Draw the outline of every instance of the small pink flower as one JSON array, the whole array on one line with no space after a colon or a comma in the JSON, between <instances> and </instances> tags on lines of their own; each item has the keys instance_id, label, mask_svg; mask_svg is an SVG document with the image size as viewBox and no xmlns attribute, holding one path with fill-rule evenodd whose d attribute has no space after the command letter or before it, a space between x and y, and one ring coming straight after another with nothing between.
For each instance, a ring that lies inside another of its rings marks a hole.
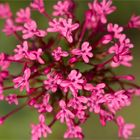
<instances>
[{"instance_id":1,"label":"small pink flower","mask_svg":"<svg viewBox=\"0 0 140 140\"><path fill-rule=\"evenodd\" d=\"M37 60L40 64L44 64L45 63L43 59L41 57L42 53L43 53L41 48L40 48L36 51L30 51L28 55L28 58L31 60Z\"/></svg>"},{"instance_id":2,"label":"small pink flower","mask_svg":"<svg viewBox=\"0 0 140 140\"><path fill-rule=\"evenodd\" d=\"M54 9L53 16L59 16L68 15L66 16L71 17L72 16L70 12L71 9L73 4L71 0L65 0L63 1L58 1L56 5L53 6Z\"/></svg>"},{"instance_id":3,"label":"small pink flower","mask_svg":"<svg viewBox=\"0 0 140 140\"><path fill-rule=\"evenodd\" d=\"M125 122L122 116L118 116L120 117L117 117L117 124L119 128L118 134L120 138L121 137L125 139L126 139L130 138L128 137L132 135L132 129L136 128L135 127L135 126L136 125L132 124L127 123L129 124L125 123Z\"/></svg>"},{"instance_id":4,"label":"small pink flower","mask_svg":"<svg viewBox=\"0 0 140 140\"><path fill-rule=\"evenodd\" d=\"M120 60L118 62L112 61L111 64L112 67L117 67L121 65L128 67L131 67L132 66L131 61L133 60L133 56L129 55L124 55L126 56L121 56Z\"/></svg>"},{"instance_id":5,"label":"small pink flower","mask_svg":"<svg viewBox=\"0 0 140 140\"><path fill-rule=\"evenodd\" d=\"M88 42L84 42L81 47L81 49L74 49L72 50L72 54L77 55L82 57L85 63L89 63L89 58L93 57L93 53L91 52L92 48L91 45L90 47Z\"/></svg>"},{"instance_id":6,"label":"small pink flower","mask_svg":"<svg viewBox=\"0 0 140 140\"><path fill-rule=\"evenodd\" d=\"M17 47L18 48L14 49L15 54L16 53L13 58L15 60L20 60L24 58L31 60L37 60L40 64L44 64L44 62L41 57L42 53L42 49L40 47L37 51L33 50L35 51L30 51L29 49L28 42L26 41L24 41L22 45L17 45Z\"/></svg>"},{"instance_id":7,"label":"small pink flower","mask_svg":"<svg viewBox=\"0 0 140 140\"><path fill-rule=\"evenodd\" d=\"M24 72L24 75L22 76L20 76L16 78L13 80L14 84L14 88L20 88L20 91L23 91L24 87L28 93L29 91L29 79L31 74L31 70L28 68L26 68Z\"/></svg>"},{"instance_id":8,"label":"small pink flower","mask_svg":"<svg viewBox=\"0 0 140 140\"><path fill-rule=\"evenodd\" d=\"M107 27L108 32L110 32L114 33L114 37L119 39L120 37L120 35L124 29L122 28L124 27L120 27L118 24L114 24L114 25L111 23L109 23Z\"/></svg>"},{"instance_id":9,"label":"small pink flower","mask_svg":"<svg viewBox=\"0 0 140 140\"><path fill-rule=\"evenodd\" d=\"M5 70L9 67L10 63L11 62L7 61L7 57L4 53L0 53L0 64L1 70Z\"/></svg>"},{"instance_id":10,"label":"small pink flower","mask_svg":"<svg viewBox=\"0 0 140 140\"><path fill-rule=\"evenodd\" d=\"M86 26L88 29L93 28L91 29L96 29L96 28L98 25L100 19L99 18L96 14L96 12L92 10L92 8L93 10L92 5L89 4L89 8L91 8L87 11L86 12L85 14Z\"/></svg>"},{"instance_id":11,"label":"small pink flower","mask_svg":"<svg viewBox=\"0 0 140 140\"><path fill-rule=\"evenodd\" d=\"M23 39L26 39L31 38L35 36L42 37L46 36L46 32L42 30L38 30L37 27L37 25L35 21L32 20L28 21L28 22L24 24L24 27L22 31L23 35Z\"/></svg>"},{"instance_id":12,"label":"small pink flower","mask_svg":"<svg viewBox=\"0 0 140 140\"><path fill-rule=\"evenodd\" d=\"M4 3L6 4L0 4L0 18L10 18L12 15L9 5L10 4Z\"/></svg>"},{"instance_id":13,"label":"small pink flower","mask_svg":"<svg viewBox=\"0 0 140 140\"><path fill-rule=\"evenodd\" d=\"M87 120L88 116L85 110L78 110L80 109L76 110L76 112L75 116L79 119L80 123L83 123Z\"/></svg>"},{"instance_id":14,"label":"small pink flower","mask_svg":"<svg viewBox=\"0 0 140 140\"><path fill-rule=\"evenodd\" d=\"M137 15L133 14L130 19L128 25L129 28L135 28L140 29L140 16L135 16Z\"/></svg>"},{"instance_id":15,"label":"small pink flower","mask_svg":"<svg viewBox=\"0 0 140 140\"><path fill-rule=\"evenodd\" d=\"M68 109L64 100L61 100L59 103L59 105L61 109L61 110L57 113L56 118L61 120L59 121L62 123L64 123L64 121L68 122L76 116Z\"/></svg>"},{"instance_id":16,"label":"small pink flower","mask_svg":"<svg viewBox=\"0 0 140 140\"><path fill-rule=\"evenodd\" d=\"M101 109L99 114L100 116L100 124L101 122L102 126L105 126L107 121L111 121L115 118L114 117L113 113L108 112Z\"/></svg>"},{"instance_id":17,"label":"small pink flower","mask_svg":"<svg viewBox=\"0 0 140 140\"><path fill-rule=\"evenodd\" d=\"M91 11L92 10L93 13L95 13L97 19L97 16L99 20L100 18L101 23L105 24L107 21L107 20L106 16L110 14L116 10L116 7L114 6L112 6L112 0L104 0L100 2L97 1L99 0L95 0L93 3L89 3L89 7Z\"/></svg>"},{"instance_id":18,"label":"small pink flower","mask_svg":"<svg viewBox=\"0 0 140 140\"><path fill-rule=\"evenodd\" d=\"M18 101L17 96L16 94L8 94L10 95L6 96L5 100L10 104L14 103L14 104L18 105Z\"/></svg>"},{"instance_id":19,"label":"small pink flower","mask_svg":"<svg viewBox=\"0 0 140 140\"><path fill-rule=\"evenodd\" d=\"M59 80L61 79L61 75L58 74L54 72L47 75L47 80L44 81L44 83L46 90L51 90L52 92L56 92L59 84Z\"/></svg>"},{"instance_id":20,"label":"small pink flower","mask_svg":"<svg viewBox=\"0 0 140 140\"><path fill-rule=\"evenodd\" d=\"M87 108L86 105L86 104L88 101L88 99L86 97L82 96L77 96L79 97L75 97L71 99L70 100L68 104L68 107L71 107L77 110L83 110Z\"/></svg>"},{"instance_id":21,"label":"small pink flower","mask_svg":"<svg viewBox=\"0 0 140 140\"><path fill-rule=\"evenodd\" d=\"M41 138L42 137L46 138L48 135L49 134L53 133L52 132L52 131L45 123L45 117L42 113L40 116L39 114L39 124L35 125L33 124L31 125L32 129L31 134L32 132L32 140L37 140Z\"/></svg>"},{"instance_id":22,"label":"small pink flower","mask_svg":"<svg viewBox=\"0 0 140 140\"><path fill-rule=\"evenodd\" d=\"M14 55L14 59L17 60L19 60L25 57L26 58L28 58L29 53L28 50L29 49L28 46L28 42L26 41L24 41L22 45L17 45L17 48L13 50L15 51L13 52L17 53Z\"/></svg>"},{"instance_id":23,"label":"small pink flower","mask_svg":"<svg viewBox=\"0 0 140 140\"><path fill-rule=\"evenodd\" d=\"M13 32L20 31L22 30L22 27L14 25L14 23L12 19L7 19L5 23L4 29L2 31L8 36L12 35L13 34L15 33Z\"/></svg>"},{"instance_id":24,"label":"small pink flower","mask_svg":"<svg viewBox=\"0 0 140 140\"><path fill-rule=\"evenodd\" d=\"M72 32L78 28L79 26L79 24L78 23L72 24L72 19L70 18L67 20L63 18L59 18L58 22L56 19L53 19L53 21L50 21L49 24L50 27L46 30L49 32L58 32L68 40L68 42L72 43L73 41Z\"/></svg>"},{"instance_id":25,"label":"small pink flower","mask_svg":"<svg viewBox=\"0 0 140 140\"><path fill-rule=\"evenodd\" d=\"M0 74L0 83L1 83L9 76L9 72L7 71L1 71Z\"/></svg>"},{"instance_id":26,"label":"small pink flower","mask_svg":"<svg viewBox=\"0 0 140 140\"><path fill-rule=\"evenodd\" d=\"M91 97L88 98L87 106L89 107L89 111L92 112L99 113L101 109L101 105L106 102L106 101L103 95L96 92L93 92L91 96Z\"/></svg>"},{"instance_id":27,"label":"small pink flower","mask_svg":"<svg viewBox=\"0 0 140 140\"><path fill-rule=\"evenodd\" d=\"M44 0L33 0L33 1L30 5L33 9L37 10L41 13L43 13L45 10L44 4Z\"/></svg>"},{"instance_id":28,"label":"small pink flower","mask_svg":"<svg viewBox=\"0 0 140 140\"><path fill-rule=\"evenodd\" d=\"M52 106L49 104L50 96L51 95L48 94L44 95L42 103L38 104L35 105L35 108L37 108L39 113L50 112L53 110Z\"/></svg>"},{"instance_id":29,"label":"small pink flower","mask_svg":"<svg viewBox=\"0 0 140 140\"><path fill-rule=\"evenodd\" d=\"M106 101L106 103L111 112L115 113L115 112L123 107L128 106L131 104L130 99L128 95L126 95L124 90L119 90L121 91L117 91L114 95L108 94L105 95Z\"/></svg>"},{"instance_id":30,"label":"small pink flower","mask_svg":"<svg viewBox=\"0 0 140 140\"><path fill-rule=\"evenodd\" d=\"M94 7L93 11L94 9L98 15L99 17L100 15L100 19L102 23L106 23L107 21L106 17L109 13L110 14L116 10L116 7L114 6L112 6L112 0L104 0L101 2L96 2L99 0L95 0L93 3L93 9Z\"/></svg>"},{"instance_id":31,"label":"small pink flower","mask_svg":"<svg viewBox=\"0 0 140 140\"><path fill-rule=\"evenodd\" d=\"M82 128L78 126L71 126L67 128L69 129L65 132L64 137L65 138L79 138L77 139L82 140L84 135L83 136L82 129Z\"/></svg>"},{"instance_id":32,"label":"small pink flower","mask_svg":"<svg viewBox=\"0 0 140 140\"><path fill-rule=\"evenodd\" d=\"M15 19L17 23L23 23L27 22L31 20L30 18L31 16L30 9L31 8L27 7L24 9L19 9L21 10L17 12L16 15L17 15L16 19Z\"/></svg>"},{"instance_id":33,"label":"small pink flower","mask_svg":"<svg viewBox=\"0 0 140 140\"><path fill-rule=\"evenodd\" d=\"M64 51L63 51L61 47L56 48L54 51L53 49L52 55L56 61L60 61L62 57L67 57L68 56L68 52Z\"/></svg>"},{"instance_id":34,"label":"small pink flower","mask_svg":"<svg viewBox=\"0 0 140 140\"><path fill-rule=\"evenodd\" d=\"M84 79L83 81L82 74L81 73L75 70L72 70L68 76L67 80L62 80L60 84L61 87L65 88L69 88L71 91L74 97L77 96L77 91L81 89L82 89L82 85L84 84Z\"/></svg>"}]
</instances>

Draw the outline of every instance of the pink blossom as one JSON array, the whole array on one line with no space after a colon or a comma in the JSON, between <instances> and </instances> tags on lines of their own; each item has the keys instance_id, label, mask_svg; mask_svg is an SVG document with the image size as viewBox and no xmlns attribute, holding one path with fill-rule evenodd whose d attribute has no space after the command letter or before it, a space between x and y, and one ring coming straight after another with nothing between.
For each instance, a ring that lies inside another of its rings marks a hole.
<instances>
[{"instance_id":1,"label":"pink blossom","mask_svg":"<svg viewBox=\"0 0 140 140\"><path fill-rule=\"evenodd\" d=\"M133 60L133 56L129 55L124 55L126 56L121 56L120 60L117 62L112 61L111 64L112 67L117 67L121 65L128 67L131 67L132 66L131 61Z\"/></svg>"},{"instance_id":2,"label":"pink blossom","mask_svg":"<svg viewBox=\"0 0 140 140\"><path fill-rule=\"evenodd\" d=\"M0 53L0 64L1 70L5 70L9 67L10 63L11 62L7 61L7 57L4 53Z\"/></svg>"},{"instance_id":3,"label":"pink blossom","mask_svg":"<svg viewBox=\"0 0 140 140\"><path fill-rule=\"evenodd\" d=\"M88 100L86 97L82 96L77 96L79 97L75 97L71 99L70 100L68 104L68 107L71 107L77 110L82 110L87 108L86 105L86 104Z\"/></svg>"},{"instance_id":4,"label":"pink blossom","mask_svg":"<svg viewBox=\"0 0 140 140\"><path fill-rule=\"evenodd\" d=\"M72 32L78 28L79 26L79 24L77 23L72 24L72 19L70 18L67 20L63 18L59 18L59 20L53 19L53 21L50 21L49 24L50 27L46 30L49 32L58 32L68 40L68 42L72 43L73 41Z\"/></svg>"},{"instance_id":5,"label":"pink blossom","mask_svg":"<svg viewBox=\"0 0 140 140\"><path fill-rule=\"evenodd\" d=\"M54 72L47 75L47 80L44 81L44 83L46 90L51 90L52 92L56 92L59 84L59 80L61 79L61 75Z\"/></svg>"},{"instance_id":6,"label":"pink blossom","mask_svg":"<svg viewBox=\"0 0 140 140\"><path fill-rule=\"evenodd\" d=\"M0 83L1 83L9 76L9 72L7 71L1 71L0 74Z\"/></svg>"},{"instance_id":7,"label":"pink blossom","mask_svg":"<svg viewBox=\"0 0 140 140\"><path fill-rule=\"evenodd\" d=\"M103 24L107 22L107 20L106 16L110 14L116 10L116 7L115 6L111 6L112 4L112 0L104 0L100 2L97 1L99 0L96 0L92 3L94 4L89 4L91 10L92 7L92 11L93 9L100 18L100 20Z\"/></svg>"},{"instance_id":8,"label":"pink blossom","mask_svg":"<svg viewBox=\"0 0 140 140\"><path fill-rule=\"evenodd\" d=\"M129 48L126 47L122 45L116 44L109 49L109 53L115 53L114 59L113 57L114 62L116 62L120 61L123 57L124 56L129 55Z\"/></svg>"},{"instance_id":9,"label":"pink blossom","mask_svg":"<svg viewBox=\"0 0 140 140\"><path fill-rule=\"evenodd\" d=\"M37 60L40 64L44 64L45 63L43 59L42 60L41 56L43 52L41 48L40 48L36 51L30 51L28 55L28 58L31 60Z\"/></svg>"},{"instance_id":10,"label":"pink blossom","mask_svg":"<svg viewBox=\"0 0 140 140\"><path fill-rule=\"evenodd\" d=\"M135 28L140 29L140 16L135 16L137 15L133 14L130 19L128 25L129 28Z\"/></svg>"},{"instance_id":11,"label":"pink blossom","mask_svg":"<svg viewBox=\"0 0 140 140\"><path fill-rule=\"evenodd\" d=\"M132 135L132 129L136 128L135 127L135 125L133 124L125 123L125 122L122 116L118 116L120 117L117 117L117 124L119 128L119 132L118 133L119 137L121 137L125 139L129 139L127 138Z\"/></svg>"},{"instance_id":12,"label":"pink blossom","mask_svg":"<svg viewBox=\"0 0 140 140\"><path fill-rule=\"evenodd\" d=\"M6 4L0 4L0 18L10 18L12 15L10 8L8 3L4 3Z\"/></svg>"},{"instance_id":13,"label":"pink blossom","mask_svg":"<svg viewBox=\"0 0 140 140\"><path fill-rule=\"evenodd\" d=\"M24 41L22 45L17 45L17 48L13 50L15 51L13 52L17 53L14 55L14 59L17 60L19 60L25 57L26 58L28 58L29 53L28 50L29 49L28 46L28 42L26 41Z\"/></svg>"},{"instance_id":14,"label":"pink blossom","mask_svg":"<svg viewBox=\"0 0 140 140\"><path fill-rule=\"evenodd\" d=\"M26 39L31 38L35 36L39 37L43 37L46 36L46 32L42 30L37 29L37 25L35 21L32 20L28 21L28 22L24 24L24 27L22 31L23 35L23 39Z\"/></svg>"},{"instance_id":15,"label":"pink blossom","mask_svg":"<svg viewBox=\"0 0 140 140\"><path fill-rule=\"evenodd\" d=\"M77 95L77 91L81 89L82 89L82 85L84 82L83 77L82 79L82 74L76 70L72 70L68 76L67 80L62 80L60 84L60 86L64 87L65 88L69 88L71 91L74 97L75 96Z\"/></svg>"},{"instance_id":16,"label":"pink blossom","mask_svg":"<svg viewBox=\"0 0 140 140\"><path fill-rule=\"evenodd\" d=\"M56 118L61 120L59 121L62 123L64 123L64 121L68 122L72 119L74 119L75 115L68 109L64 100L60 100L62 101L59 101L59 105L61 109L61 110L57 113Z\"/></svg>"},{"instance_id":17,"label":"pink blossom","mask_svg":"<svg viewBox=\"0 0 140 140\"><path fill-rule=\"evenodd\" d=\"M35 108L37 108L39 113L50 112L51 112L53 108L52 107L49 103L50 97L50 96L51 95L48 94L44 95L42 103L38 104L35 105Z\"/></svg>"},{"instance_id":18,"label":"pink blossom","mask_svg":"<svg viewBox=\"0 0 140 140\"><path fill-rule=\"evenodd\" d=\"M91 93L93 94L88 98L88 101L87 106L89 107L89 111L92 112L99 113L101 109L101 105L106 102L106 101L103 95L95 92Z\"/></svg>"},{"instance_id":19,"label":"pink blossom","mask_svg":"<svg viewBox=\"0 0 140 140\"><path fill-rule=\"evenodd\" d=\"M71 126L67 128L69 129L65 132L64 137L65 138L79 138L77 139L82 140L84 135L83 136L82 129L82 128L78 126Z\"/></svg>"},{"instance_id":20,"label":"pink blossom","mask_svg":"<svg viewBox=\"0 0 140 140\"><path fill-rule=\"evenodd\" d=\"M6 96L5 100L10 104L14 103L14 104L18 105L18 101L17 96L16 94L8 94L10 95Z\"/></svg>"},{"instance_id":21,"label":"pink blossom","mask_svg":"<svg viewBox=\"0 0 140 140\"><path fill-rule=\"evenodd\" d=\"M89 58L93 57L93 53L91 52L92 48L91 45L90 47L88 42L84 42L81 47L81 49L74 49L72 50L72 54L80 56L82 56L83 59L85 63L89 63Z\"/></svg>"},{"instance_id":22,"label":"pink blossom","mask_svg":"<svg viewBox=\"0 0 140 140\"><path fill-rule=\"evenodd\" d=\"M85 17L86 22L86 26L89 30L91 28L96 29L96 28L98 25L100 18L99 20L99 16L97 16L95 11L91 10L94 9L91 7L93 6L89 4L89 8L90 8L85 14L86 19Z\"/></svg>"},{"instance_id":23,"label":"pink blossom","mask_svg":"<svg viewBox=\"0 0 140 140\"><path fill-rule=\"evenodd\" d=\"M53 6L54 9L53 16L59 16L68 15L66 16L71 17L70 9L72 8L72 1L70 0L66 0L62 1L58 1L56 5Z\"/></svg>"},{"instance_id":24,"label":"pink blossom","mask_svg":"<svg viewBox=\"0 0 140 140\"><path fill-rule=\"evenodd\" d=\"M48 135L49 134L53 133L52 132L52 131L45 123L45 116L42 114L40 114L39 117L39 124L35 125L33 124L31 125L32 129L31 134L32 132L32 140L37 140L41 138L42 137L46 138Z\"/></svg>"},{"instance_id":25,"label":"pink blossom","mask_svg":"<svg viewBox=\"0 0 140 140\"><path fill-rule=\"evenodd\" d=\"M33 1L30 5L32 8L40 12L41 13L43 13L45 10L44 4L44 0L33 0Z\"/></svg>"},{"instance_id":26,"label":"pink blossom","mask_svg":"<svg viewBox=\"0 0 140 140\"><path fill-rule=\"evenodd\" d=\"M62 48L60 46L58 47L57 48L53 50L52 55L56 61L60 61L62 57L67 57L69 55L68 52L62 50Z\"/></svg>"},{"instance_id":27,"label":"pink blossom","mask_svg":"<svg viewBox=\"0 0 140 140\"><path fill-rule=\"evenodd\" d=\"M14 88L20 88L20 91L23 91L24 87L28 93L29 91L29 79L31 74L31 70L28 68L26 68L24 72L24 75L22 76L20 76L16 78L13 80L14 84Z\"/></svg>"},{"instance_id":28,"label":"pink blossom","mask_svg":"<svg viewBox=\"0 0 140 140\"><path fill-rule=\"evenodd\" d=\"M114 25L111 23L109 23L107 27L108 32L110 32L114 33L114 37L117 38L121 37L120 36L120 35L124 29L122 28L124 27L120 27L118 24L114 24Z\"/></svg>"},{"instance_id":29,"label":"pink blossom","mask_svg":"<svg viewBox=\"0 0 140 140\"><path fill-rule=\"evenodd\" d=\"M76 112L75 116L79 119L80 123L83 123L87 120L88 116L86 112L84 111L86 110L76 110Z\"/></svg>"},{"instance_id":30,"label":"pink blossom","mask_svg":"<svg viewBox=\"0 0 140 140\"><path fill-rule=\"evenodd\" d=\"M101 109L99 114L100 116L100 124L101 122L102 126L105 126L107 121L112 121L114 119L114 115L111 113Z\"/></svg>"},{"instance_id":31,"label":"pink blossom","mask_svg":"<svg viewBox=\"0 0 140 140\"><path fill-rule=\"evenodd\" d=\"M130 99L128 95L126 95L124 90L122 90L115 92L115 94L114 95L108 94L105 95L106 101L107 99L106 103L111 112L115 113L115 112L123 107L128 106L129 106L131 102L130 103Z\"/></svg>"},{"instance_id":32,"label":"pink blossom","mask_svg":"<svg viewBox=\"0 0 140 140\"><path fill-rule=\"evenodd\" d=\"M13 34L17 31L21 31L22 29L22 27L18 26L15 25L12 19L7 19L5 23L4 29L2 31L8 36L12 35Z\"/></svg>"},{"instance_id":33,"label":"pink blossom","mask_svg":"<svg viewBox=\"0 0 140 140\"><path fill-rule=\"evenodd\" d=\"M23 23L27 22L31 20L30 18L31 16L30 9L31 8L27 7L24 9L21 8L20 11L19 11L15 14L17 15L16 19L15 19L17 23Z\"/></svg>"},{"instance_id":34,"label":"pink blossom","mask_svg":"<svg viewBox=\"0 0 140 140\"><path fill-rule=\"evenodd\" d=\"M40 47L37 51L33 50L35 51L30 51L29 49L28 42L26 41L24 41L22 45L17 45L17 47L18 48L14 49L15 54L16 53L13 58L15 60L20 60L24 58L31 60L37 60L40 64L44 64L44 62L41 57L42 53L42 49Z\"/></svg>"}]
</instances>

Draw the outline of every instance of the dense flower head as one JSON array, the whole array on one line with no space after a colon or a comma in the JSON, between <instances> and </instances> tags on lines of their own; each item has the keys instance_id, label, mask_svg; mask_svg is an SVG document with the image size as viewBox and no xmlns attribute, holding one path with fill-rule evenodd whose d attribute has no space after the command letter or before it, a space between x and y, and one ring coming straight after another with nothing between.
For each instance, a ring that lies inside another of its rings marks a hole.
<instances>
[{"instance_id":1,"label":"dense flower head","mask_svg":"<svg viewBox=\"0 0 140 140\"><path fill-rule=\"evenodd\" d=\"M92 113L98 115L100 124L104 127L110 121L114 122L118 127L118 136L127 139L132 135L132 130L135 126L132 124L126 123L122 116L117 116L117 112L123 108L130 105L134 96L140 96L140 86L135 83L135 76L132 74L127 74L125 73L120 75L116 72L115 68L120 66L131 67L133 58L132 51L134 46L131 40L127 35L126 30L136 29L140 29L140 16L133 15L125 26L109 21L107 17L118 9L113 5L113 0L93 0L93 2L87 4L89 8L85 12L82 20L79 20L75 13L77 6L73 0L59 0L52 8L53 10L51 14L48 14L48 9L45 9L47 1L41 0L34 0L26 7L22 7L14 14L11 12L10 7L7 3L3 4L0 3L0 19L4 20L4 26L2 30L6 36L14 36L17 41L12 53L7 54L3 52L0 52L0 102L7 102L10 106L14 104L17 108L3 116L0 116L0 125L2 125L6 119L24 107L27 106L37 111L39 120L39 124L31 124L31 130L32 140L39 140L43 137L46 138L49 134L53 133L52 126L58 121L66 126L67 128L64 134L64 138L76 138L81 140L84 139L84 132L81 126L90 118ZM34 12L36 11L45 18L44 23L45 29L41 29L38 24L41 21L36 21L34 17ZM10 67L15 63L21 67L19 71L11 72Z\"/></svg>"}]
</instances>

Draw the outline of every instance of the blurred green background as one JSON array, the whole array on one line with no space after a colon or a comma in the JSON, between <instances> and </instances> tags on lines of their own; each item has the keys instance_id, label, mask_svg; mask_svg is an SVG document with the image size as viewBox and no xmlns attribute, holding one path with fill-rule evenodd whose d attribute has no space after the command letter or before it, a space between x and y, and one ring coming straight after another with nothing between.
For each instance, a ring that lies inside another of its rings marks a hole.
<instances>
[{"instance_id":1,"label":"blurred green background","mask_svg":"<svg viewBox=\"0 0 140 140\"><path fill-rule=\"evenodd\" d=\"M30 122L37 123L37 116L35 111L28 108L25 108L11 117L6 121L4 125L0 126L0 140L30 140ZM88 121L83 125L85 136L85 140L118 140L117 133L117 127L113 123L109 122L106 127L102 127L99 123L99 119L97 115L92 115ZM122 25L127 23L130 17L133 13L140 15L140 0L113 0L114 4L118 8L116 12L109 16L109 21L114 23L118 23ZM140 75L139 77L140 71L140 31L134 30L126 32L131 39L135 46L133 50L134 59L132 68L127 68L121 67L116 69L116 73L121 74L134 74L136 77L136 83L140 85ZM132 106L125 108L118 113L124 116L124 117L127 122L131 122L136 124L136 128L134 131L132 138L140 140L140 97L138 97L133 99ZM5 37L4 33L0 32L0 52L6 52L10 54L17 44L17 42L14 37ZM63 140L63 134L65 130L65 126L57 122L52 128L53 130L53 134L49 135L48 140ZM19 8L23 8L29 5L30 0L0 0L0 2L8 2L11 6L13 13L15 13ZM84 17L84 11L88 8L87 3L91 0L75 0L78 6L76 11L78 20L82 21ZM41 15L36 12L35 11L33 17L37 20L37 24L42 28L46 28L48 20ZM0 102L0 116L7 113L16 106L11 107L6 103ZM45 3L46 9L49 14L52 10L52 5L57 1L55 0L46 0ZM19 71L19 66L16 64L11 66L11 72L14 73ZM0 31L3 26L3 21L0 20ZM13 91L8 91L11 92Z\"/></svg>"}]
</instances>

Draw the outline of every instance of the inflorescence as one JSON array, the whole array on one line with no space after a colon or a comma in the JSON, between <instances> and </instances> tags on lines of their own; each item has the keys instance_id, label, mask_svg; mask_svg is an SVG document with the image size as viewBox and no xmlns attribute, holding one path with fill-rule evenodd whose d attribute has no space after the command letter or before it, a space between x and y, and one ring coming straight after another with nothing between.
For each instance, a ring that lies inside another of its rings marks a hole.
<instances>
[{"instance_id":1,"label":"inflorescence","mask_svg":"<svg viewBox=\"0 0 140 140\"><path fill-rule=\"evenodd\" d=\"M112 5L112 0L103 0L101 1L95 0L91 3L88 3L88 8L82 22L78 21L75 14L75 9L77 6L73 0L67 0L59 1L54 5L52 14L48 14L43 0L33 0L28 7L22 8L14 16L10 9L8 3L0 3L0 18L5 21L4 27L2 31L8 36L14 36L17 40L17 45L10 55L2 52L0 54L0 101L7 101L10 105L13 104L17 105L16 109L3 116L0 116L0 125L3 124L6 119L24 107L28 106L37 110L38 114L39 123L31 125L32 140L38 140L42 137L47 137L48 134L52 133L52 127L56 121L59 121L67 126L67 129L64 135L64 138L74 138L83 139L84 135L81 126L90 116L92 112L98 115L102 126L105 126L108 121L113 121L118 127L118 136L127 139L132 133L132 129L136 126L133 124L125 122L123 116L117 116L116 112L124 107L129 106L131 103L133 96L140 95L140 87L133 82L135 78L133 75L119 75L114 72L114 69L122 65L126 67L130 67L132 66L131 62L133 58L131 51L133 45L128 37L124 33L125 30L129 30L135 28L140 30L140 16L132 15L127 25L122 26L109 22L107 18L108 15L116 11L116 7ZM46 29L39 29L36 21L32 19L31 15L34 11L38 12L48 20L46 24ZM14 74L10 73L9 68L12 63L15 63L22 66L20 73ZM53 120L48 124L46 124L46 120L49 116ZM19 101L24 99L24 103L20 105ZM13 93L9 93L11 89L12 89ZM18 94L13 92L18 90Z\"/></svg>"}]
</instances>

